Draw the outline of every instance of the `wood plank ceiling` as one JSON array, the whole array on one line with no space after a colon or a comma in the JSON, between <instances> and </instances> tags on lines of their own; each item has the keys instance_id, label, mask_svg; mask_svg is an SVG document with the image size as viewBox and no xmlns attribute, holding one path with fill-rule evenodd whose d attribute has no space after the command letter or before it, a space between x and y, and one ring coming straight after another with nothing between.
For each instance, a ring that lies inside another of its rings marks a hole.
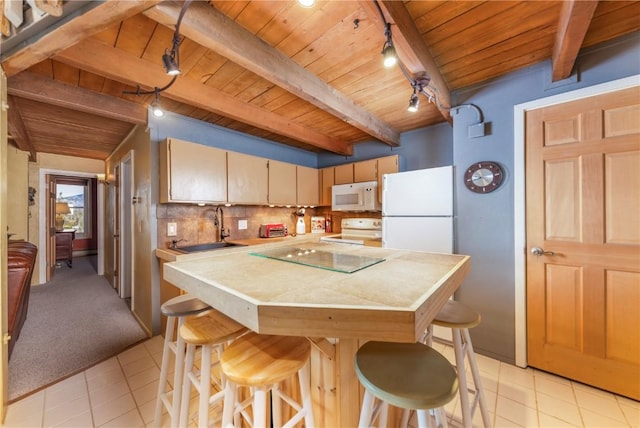
<instances>
[{"instance_id":1,"label":"wood plank ceiling","mask_svg":"<svg viewBox=\"0 0 640 428\"><path fill-rule=\"evenodd\" d=\"M399 133L450 120L450 91L483 82L542 61L552 60L554 80L565 78L573 71L578 50L640 30L640 1L369 1L320 1L311 8L302 8L294 1L216 1L188 3L180 28L179 62L182 73L171 87L159 94L164 109L276 142L316 152L327 151L349 155L356 143L373 140L392 146L399 144ZM88 2L84 12L48 28L9 49L0 49L0 62L8 77L10 104L9 129L15 143L34 157L40 152L105 159L135 125L146 122L146 109L155 96L122 93L165 86L170 80L162 67L162 54L170 48L183 2L114 1ZM400 67L383 68L381 52L385 37L381 11L391 26L394 45L410 80L427 76L430 80L417 113L406 112L412 86ZM14 28L3 44L21 35L21 27Z\"/></svg>"}]
</instances>

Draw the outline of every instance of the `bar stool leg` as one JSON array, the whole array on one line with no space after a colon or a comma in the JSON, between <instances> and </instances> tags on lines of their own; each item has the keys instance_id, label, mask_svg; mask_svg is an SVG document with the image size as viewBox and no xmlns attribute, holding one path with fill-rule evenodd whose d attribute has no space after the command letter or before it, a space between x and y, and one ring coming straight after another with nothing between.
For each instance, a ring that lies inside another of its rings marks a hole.
<instances>
[{"instance_id":1,"label":"bar stool leg","mask_svg":"<svg viewBox=\"0 0 640 428\"><path fill-rule=\"evenodd\" d=\"M181 405L179 413L179 427L186 427L188 422L190 397L192 382L187 372L193 366L196 346L192 344L187 344L186 359L184 366L185 368L183 376L182 396L180 401Z\"/></svg>"},{"instance_id":2,"label":"bar stool leg","mask_svg":"<svg viewBox=\"0 0 640 428\"><path fill-rule=\"evenodd\" d=\"M265 422L267 419L266 405L267 403L267 390L263 387L256 387L254 394L253 405L253 414L254 428L266 428Z\"/></svg>"},{"instance_id":3,"label":"bar stool leg","mask_svg":"<svg viewBox=\"0 0 640 428\"><path fill-rule=\"evenodd\" d=\"M279 392L279 385L274 385L271 395L271 406L273 426L276 427L282 427L282 401Z\"/></svg>"},{"instance_id":4,"label":"bar stool leg","mask_svg":"<svg viewBox=\"0 0 640 428\"><path fill-rule=\"evenodd\" d=\"M170 346L172 339L173 332L175 331L175 317L168 317L167 322L164 341L163 350L161 369L158 387L158 390L154 415L154 427L160 427L161 424L163 401L168 402L166 388L167 387L166 382L168 377L168 373Z\"/></svg>"},{"instance_id":5,"label":"bar stool leg","mask_svg":"<svg viewBox=\"0 0 640 428\"><path fill-rule=\"evenodd\" d=\"M446 413L444 407L440 407L440 408L435 409L434 414L436 425L437 428L447 428L448 426Z\"/></svg>"},{"instance_id":6,"label":"bar stool leg","mask_svg":"<svg viewBox=\"0 0 640 428\"><path fill-rule=\"evenodd\" d=\"M459 392L462 415L462 420L465 428L470 428L472 419L471 411L469 403L469 395L466 378L465 355L465 351L463 347L462 337L460 329L453 328L452 330L457 373L459 381Z\"/></svg>"},{"instance_id":7,"label":"bar stool leg","mask_svg":"<svg viewBox=\"0 0 640 428\"><path fill-rule=\"evenodd\" d=\"M209 403L211 384L211 346L203 346L201 350L201 364L200 371L201 377L200 384L198 389L200 394L199 397L199 414L198 423L199 427L208 427Z\"/></svg>"},{"instance_id":8,"label":"bar stool leg","mask_svg":"<svg viewBox=\"0 0 640 428\"><path fill-rule=\"evenodd\" d=\"M237 389L236 385L231 382L227 382L224 391L225 391L222 421L222 428L234 427L234 422L235 406L237 395Z\"/></svg>"},{"instance_id":9,"label":"bar stool leg","mask_svg":"<svg viewBox=\"0 0 640 428\"><path fill-rule=\"evenodd\" d=\"M465 343L467 356L473 379L475 388L474 407L475 408L476 403L479 405L484 427L490 427L491 423L488 410L481 379L477 364L473 347L468 329L462 329L462 336Z\"/></svg>"},{"instance_id":10,"label":"bar stool leg","mask_svg":"<svg viewBox=\"0 0 640 428\"><path fill-rule=\"evenodd\" d=\"M178 328L176 344L175 359L174 384L174 390L172 404L172 409L171 428L178 428L178 423L180 415L179 411L180 411L183 383L183 377L185 362L186 346L184 340L180 337L179 330L185 321L185 317L178 317Z\"/></svg>"},{"instance_id":11,"label":"bar stool leg","mask_svg":"<svg viewBox=\"0 0 640 428\"><path fill-rule=\"evenodd\" d=\"M306 410L304 418L306 427L312 427L315 425L314 420L312 400L310 392L310 364L308 361L298 372L299 381L303 406Z\"/></svg>"},{"instance_id":12,"label":"bar stool leg","mask_svg":"<svg viewBox=\"0 0 640 428\"><path fill-rule=\"evenodd\" d=\"M363 403L361 409L359 420L358 428L368 428L370 424L373 413L374 397L366 388L364 392Z\"/></svg>"}]
</instances>

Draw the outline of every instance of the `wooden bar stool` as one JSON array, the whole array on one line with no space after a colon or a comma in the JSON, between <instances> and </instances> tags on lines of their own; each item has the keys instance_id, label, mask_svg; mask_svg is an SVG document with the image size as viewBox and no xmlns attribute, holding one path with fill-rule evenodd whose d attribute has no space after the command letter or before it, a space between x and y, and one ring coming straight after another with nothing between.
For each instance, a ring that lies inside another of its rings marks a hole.
<instances>
[{"instance_id":1,"label":"wooden bar stool","mask_svg":"<svg viewBox=\"0 0 640 428\"><path fill-rule=\"evenodd\" d=\"M306 338L300 337L263 335L250 333L233 342L223 353L220 366L227 380L224 403L222 426L226 428L230 426L239 426L241 421L240 414L252 427L266 427L270 425L267 419L267 392L271 392L272 404L272 424L273 428L291 427L304 418L304 423L307 428L314 426L314 421L310 388L309 362L310 352L310 344ZM280 382L293 377L297 372L302 403L297 402L280 388ZM283 400L296 412L283 426L281 405ZM238 398L238 390L240 386L251 388L252 397L240 402ZM250 417L246 409L251 404L254 418Z\"/></svg>"},{"instance_id":2,"label":"wooden bar stool","mask_svg":"<svg viewBox=\"0 0 640 428\"><path fill-rule=\"evenodd\" d=\"M450 328L452 329L452 333L456 364L456 370L458 374L461 407L464 427L471 427L475 410L479 405L484 427L491 427L491 422L482 386L482 382L477 365L476 359L468 329L477 326L481 320L480 314L462 303L450 299L436 316L428 330L426 344L431 345L433 333L433 325ZM467 383L465 357L468 362L473 377L474 389L470 388ZM473 400L470 404L469 395L473 395Z\"/></svg>"},{"instance_id":3,"label":"wooden bar stool","mask_svg":"<svg viewBox=\"0 0 640 428\"><path fill-rule=\"evenodd\" d=\"M356 352L355 361L356 373L365 390L358 427L370 427L377 417L379 427L386 427L388 403L403 409L413 409L417 410L419 427L431 426L429 418L429 411L434 411L437 427L447 427L447 421L443 406L454 398L458 389L458 381L455 370L445 357L430 347L421 343L398 343L369 341Z\"/></svg>"},{"instance_id":4,"label":"wooden bar stool","mask_svg":"<svg viewBox=\"0 0 640 428\"><path fill-rule=\"evenodd\" d=\"M218 365L224 348L229 342L247 332L247 328L218 311L212 309L201 316L187 319L181 327L178 333L187 346L180 412L180 427L188 427L191 385L199 392L198 421L198 427L208 427L209 409L211 405L221 401L224 397L225 376L221 373L218 379L212 378L212 366ZM200 371L196 369L194 363L196 347L201 347ZM212 379L219 390L211 394ZM216 359L212 360L212 351L216 352Z\"/></svg>"},{"instance_id":5,"label":"wooden bar stool","mask_svg":"<svg viewBox=\"0 0 640 428\"><path fill-rule=\"evenodd\" d=\"M161 313L167 317L160 375L155 410L154 427L160 427L161 423L163 406L166 408L171 418L171 426L176 428L178 422L179 400L181 392L182 378L185 350L184 343L177 334L177 330L183 325L186 317L200 314L212 308L197 298L187 295L180 295L165 302L161 307ZM167 390L168 373L171 356L170 351L174 354L175 361L174 366L174 376L173 389ZM174 335L178 338L174 341Z\"/></svg>"}]
</instances>

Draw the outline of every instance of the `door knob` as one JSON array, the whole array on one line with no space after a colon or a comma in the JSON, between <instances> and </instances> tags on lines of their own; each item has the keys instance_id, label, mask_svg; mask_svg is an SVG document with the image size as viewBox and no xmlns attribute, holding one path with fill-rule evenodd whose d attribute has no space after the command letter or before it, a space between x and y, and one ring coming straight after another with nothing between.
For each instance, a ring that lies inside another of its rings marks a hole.
<instances>
[{"instance_id":1,"label":"door knob","mask_svg":"<svg viewBox=\"0 0 640 428\"><path fill-rule=\"evenodd\" d=\"M534 247L531 249L531 253L534 255L539 256L544 255L553 256L556 254L552 251L544 251L542 248L538 247Z\"/></svg>"}]
</instances>

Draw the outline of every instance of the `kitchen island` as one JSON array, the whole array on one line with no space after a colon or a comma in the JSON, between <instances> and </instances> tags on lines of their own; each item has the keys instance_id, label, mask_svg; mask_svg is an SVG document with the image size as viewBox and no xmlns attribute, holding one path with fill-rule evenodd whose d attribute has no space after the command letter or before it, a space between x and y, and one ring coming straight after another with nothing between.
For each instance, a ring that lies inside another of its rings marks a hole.
<instances>
[{"instance_id":1,"label":"kitchen island","mask_svg":"<svg viewBox=\"0 0 640 428\"><path fill-rule=\"evenodd\" d=\"M234 248L228 250L188 255L164 264L164 279L207 303L258 333L303 336L308 337L315 345L312 355L312 386L317 426L356 426L359 413L360 389L353 366L354 355L360 345L368 340L411 342L418 340L439 310L459 286L470 268L469 256L402 251L363 246L306 241L293 244L287 241L280 243ZM345 257L377 262L352 273L289 262L263 256L275 248L336 254L336 258Z\"/></svg>"}]
</instances>

